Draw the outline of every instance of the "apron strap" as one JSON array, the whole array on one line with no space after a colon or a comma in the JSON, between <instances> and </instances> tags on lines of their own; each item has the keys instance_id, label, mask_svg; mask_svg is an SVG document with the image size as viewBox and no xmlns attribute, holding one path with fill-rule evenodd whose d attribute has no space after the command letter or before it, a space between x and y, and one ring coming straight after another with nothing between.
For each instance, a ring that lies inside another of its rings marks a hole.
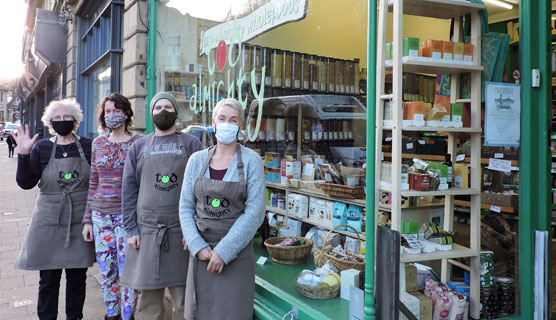
<instances>
[{"instance_id":1,"label":"apron strap","mask_svg":"<svg viewBox=\"0 0 556 320\"><path fill-rule=\"evenodd\" d=\"M147 146L147 151L145 157L145 159L150 158L151 151L152 149L152 145L155 137L155 133L153 131L151 138L150 140L149 138L149 142Z\"/></svg>"},{"instance_id":2,"label":"apron strap","mask_svg":"<svg viewBox=\"0 0 556 320\"><path fill-rule=\"evenodd\" d=\"M160 263L162 250L166 252L169 250L168 237L168 231L172 228L180 228L180 223L168 225L162 224L154 225L148 224L137 220L138 225L148 228L152 229L156 229L156 238L154 254L154 278L159 281L160 277Z\"/></svg>"},{"instance_id":3,"label":"apron strap","mask_svg":"<svg viewBox=\"0 0 556 320\"><path fill-rule=\"evenodd\" d=\"M78 137L74 135L76 145L78 149L80 156L82 160L86 160L86 158L80 142L79 141Z\"/></svg>"},{"instance_id":4,"label":"apron strap","mask_svg":"<svg viewBox=\"0 0 556 320\"><path fill-rule=\"evenodd\" d=\"M239 178L239 182L243 184L245 184L244 173L244 169L243 171L244 165L242 160L242 156L241 147L239 143L236 145L237 161L237 166ZM207 159L202 168L197 179L200 179L205 173L208 168L211 159L216 149L216 146L209 147Z\"/></svg>"},{"instance_id":5,"label":"apron strap","mask_svg":"<svg viewBox=\"0 0 556 320\"><path fill-rule=\"evenodd\" d=\"M55 138L51 152L50 159L49 157L49 162L53 160L55 157L55 153L57 144L57 140L58 136L55 137Z\"/></svg>"}]
</instances>

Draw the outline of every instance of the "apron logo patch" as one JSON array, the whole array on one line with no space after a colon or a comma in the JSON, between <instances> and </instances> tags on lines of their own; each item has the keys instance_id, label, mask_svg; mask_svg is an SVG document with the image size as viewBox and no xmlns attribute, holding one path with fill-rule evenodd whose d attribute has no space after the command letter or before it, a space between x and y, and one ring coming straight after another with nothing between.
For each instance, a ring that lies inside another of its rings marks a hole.
<instances>
[{"instance_id":1,"label":"apron logo patch","mask_svg":"<svg viewBox=\"0 0 556 320\"><path fill-rule=\"evenodd\" d=\"M222 198L216 197L206 196L205 198L206 202L204 208L205 213L210 216L215 217L221 217L226 215L230 213L230 209L228 207L230 206L230 202L227 198L223 197Z\"/></svg>"},{"instance_id":2,"label":"apron logo patch","mask_svg":"<svg viewBox=\"0 0 556 320\"><path fill-rule=\"evenodd\" d=\"M74 185L79 183L80 181L78 172L74 170L73 172L69 172L59 171L59 175L58 184L62 187L70 187Z\"/></svg>"},{"instance_id":3,"label":"apron logo patch","mask_svg":"<svg viewBox=\"0 0 556 320\"><path fill-rule=\"evenodd\" d=\"M155 180L156 182L154 186L157 190L161 191L165 191L168 192L177 188L178 186L178 177L177 175L173 173L170 175L165 175L158 173L155 176ZM166 185L171 182L172 184L170 185Z\"/></svg>"}]
</instances>

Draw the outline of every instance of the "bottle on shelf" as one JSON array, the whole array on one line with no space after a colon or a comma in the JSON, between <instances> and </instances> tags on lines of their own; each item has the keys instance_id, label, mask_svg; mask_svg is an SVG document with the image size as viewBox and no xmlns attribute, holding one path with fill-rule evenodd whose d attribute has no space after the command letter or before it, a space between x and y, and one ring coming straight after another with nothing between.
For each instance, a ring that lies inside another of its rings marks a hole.
<instances>
[{"instance_id":1,"label":"bottle on shelf","mask_svg":"<svg viewBox=\"0 0 556 320\"><path fill-rule=\"evenodd\" d=\"M335 59L331 58L326 58L327 70L326 80L327 86L327 92L330 93L334 93L335 91Z\"/></svg>"},{"instance_id":2,"label":"bottle on shelf","mask_svg":"<svg viewBox=\"0 0 556 320\"><path fill-rule=\"evenodd\" d=\"M301 53L301 82L302 90L307 91L310 89L310 76L309 55L304 53Z\"/></svg>"},{"instance_id":3,"label":"bottle on shelf","mask_svg":"<svg viewBox=\"0 0 556 320\"><path fill-rule=\"evenodd\" d=\"M296 92L301 89L301 54L298 52L292 52L292 65L291 63L292 70L291 72L293 80L293 88Z\"/></svg>"},{"instance_id":4,"label":"bottle on shelf","mask_svg":"<svg viewBox=\"0 0 556 320\"><path fill-rule=\"evenodd\" d=\"M453 165L451 160L451 156L448 152L445 156L445 160L442 164L447 165L448 169L448 173L447 182L449 188L451 188L453 184L452 182L453 180Z\"/></svg>"},{"instance_id":5,"label":"bottle on shelf","mask_svg":"<svg viewBox=\"0 0 556 320\"><path fill-rule=\"evenodd\" d=\"M282 58L283 56L282 71L282 83L285 90L288 90L292 88L292 52L290 51L283 51Z\"/></svg>"}]
</instances>

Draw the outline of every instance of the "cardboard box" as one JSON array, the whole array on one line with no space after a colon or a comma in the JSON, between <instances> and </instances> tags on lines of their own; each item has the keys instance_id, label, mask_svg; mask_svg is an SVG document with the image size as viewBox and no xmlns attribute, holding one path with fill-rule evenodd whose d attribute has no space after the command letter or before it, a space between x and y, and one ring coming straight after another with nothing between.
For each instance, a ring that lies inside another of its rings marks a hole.
<instances>
[{"instance_id":1,"label":"cardboard box","mask_svg":"<svg viewBox=\"0 0 556 320\"><path fill-rule=\"evenodd\" d=\"M360 272L359 270L351 269L347 269L340 272L341 279L340 296L342 299L349 300L350 296L350 288L353 286L358 287L359 283L359 276Z\"/></svg>"},{"instance_id":2,"label":"cardboard box","mask_svg":"<svg viewBox=\"0 0 556 320\"><path fill-rule=\"evenodd\" d=\"M410 292L409 294L413 296L419 300L419 315L418 319L423 320L432 320L432 316L433 310L432 300L421 293L419 292Z\"/></svg>"},{"instance_id":3,"label":"cardboard box","mask_svg":"<svg viewBox=\"0 0 556 320\"><path fill-rule=\"evenodd\" d=\"M481 192L481 202L484 203L493 205L497 206L501 206L517 208L519 203L518 200L518 195L511 195L501 194L486 192Z\"/></svg>"},{"instance_id":4,"label":"cardboard box","mask_svg":"<svg viewBox=\"0 0 556 320\"><path fill-rule=\"evenodd\" d=\"M425 109L425 103L420 101L416 101L412 102L406 102L404 103L403 114L403 119L405 120L424 121Z\"/></svg>"},{"instance_id":5,"label":"cardboard box","mask_svg":"<svg viewBox=\"0 0 556 320\"><path fill-rule=\"evenodd\" d=\"M419 52L419 38L408 37L403 39L403 56L417 57Z\"/></svg>"},{"instance_id":6,"label":"cardboard box","mask_svg":"<svg viewBox=\"0 0 556 320\"><path fill-rule=\"evenodd\" d=\"M301 161L285 159L281 159L281 183L283 184L287 184L287 179L301 179Z\"/></svg>"},{"instance_id":7,"label":"cardboard box","mask_svg":"<svg viewBox=\"0 0 556 320\"><path fill-rule=\"evenodd\" d=\"M453 60L457 62L462 62L463 60L464 47L464 43L459 42L455 42L454 45L454 58Z\"/></svg>"},{"instance_id":8,"label":"cardboard box","mask_svg":"<svg viewBox=\"0 0 556 320\"><path fill-rule=\"evenodd\" d=\"M430 56L434 59L442 59L442 55L443 41L435 40L427 40L427 50L430 50Z\"/></svg>"},{"instance_id":9,"label":"cardboard box","mask_svg":"<svg viewBox=\"0 0 556 320\"><path fill-rule=\"evenodd\" d=\"M288 201L287 205L288 215L294 216L298 218L304 219L308 218L309 208L309 204L308 197L300 194L290 193L287 200Z\"/></svg>"},{"instance_id":10,"label":"cardboard box","mask_svg":"<svg viewBox=\"0 0 556 320\"><path fill-rule=\"evenodd\" d=\"M464 44L464 48L463 59L464 62L472 62L473 60L473 56L474 46L471 44Z\"/></svg>"},{"instance_id":11,"label":"cardboard box","mask_svg":"<svg viewBox=\"0 0 556 320\"><path fill-rule=\"evenodd\" d=\"M454 164L453 172L454 178L454 186L460 188L468 188L469 186L469 177L468 179L469 171L469 167L465 164L461 164L458 163Z\"/></svg>"},{"instance_id":12,"label":"cardboard box","mask_svg":"<svg viewBox=\"0 0 556 320\"><path fill-rule=\"evenodd\" d=\"M442 48L442 59L445 60L450 61L454 60L454 43L449 41L443 41L442 43L443 47Z\"/></svg>"},{"instance_id":13,"label":"cardboard box","mask_svg":"<svg viewBox=\"0 0 556 320\"><path fill-rule=\"evenodd\" d=\"M409 264L405 264L405 275L406 291L409 292L413 292L417 291L417 268L413 265Z\"/></svg>"}]
</instances>

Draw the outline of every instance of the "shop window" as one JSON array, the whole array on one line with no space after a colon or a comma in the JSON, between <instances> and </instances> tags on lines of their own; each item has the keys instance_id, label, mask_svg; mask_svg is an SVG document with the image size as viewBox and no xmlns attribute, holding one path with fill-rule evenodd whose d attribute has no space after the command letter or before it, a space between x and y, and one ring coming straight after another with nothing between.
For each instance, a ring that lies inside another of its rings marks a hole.
<instances>
[{"instance_id":1,"label":"shop window","mask_svg":"<svg viewBox=\"0 0 556 320\"><path fill-rule=\"evenodd\" d=\"M112 92L120 92L121 67L122 43L123 1L112 0L113 1L89 2L78 14L78 35L79 39L78 52L78 73L77 98L82 106L86 121L79 127L80 134L90 137L98 136L98 129L96 109L98 102L106 95Z\"/></svg>"}]
</instances>

